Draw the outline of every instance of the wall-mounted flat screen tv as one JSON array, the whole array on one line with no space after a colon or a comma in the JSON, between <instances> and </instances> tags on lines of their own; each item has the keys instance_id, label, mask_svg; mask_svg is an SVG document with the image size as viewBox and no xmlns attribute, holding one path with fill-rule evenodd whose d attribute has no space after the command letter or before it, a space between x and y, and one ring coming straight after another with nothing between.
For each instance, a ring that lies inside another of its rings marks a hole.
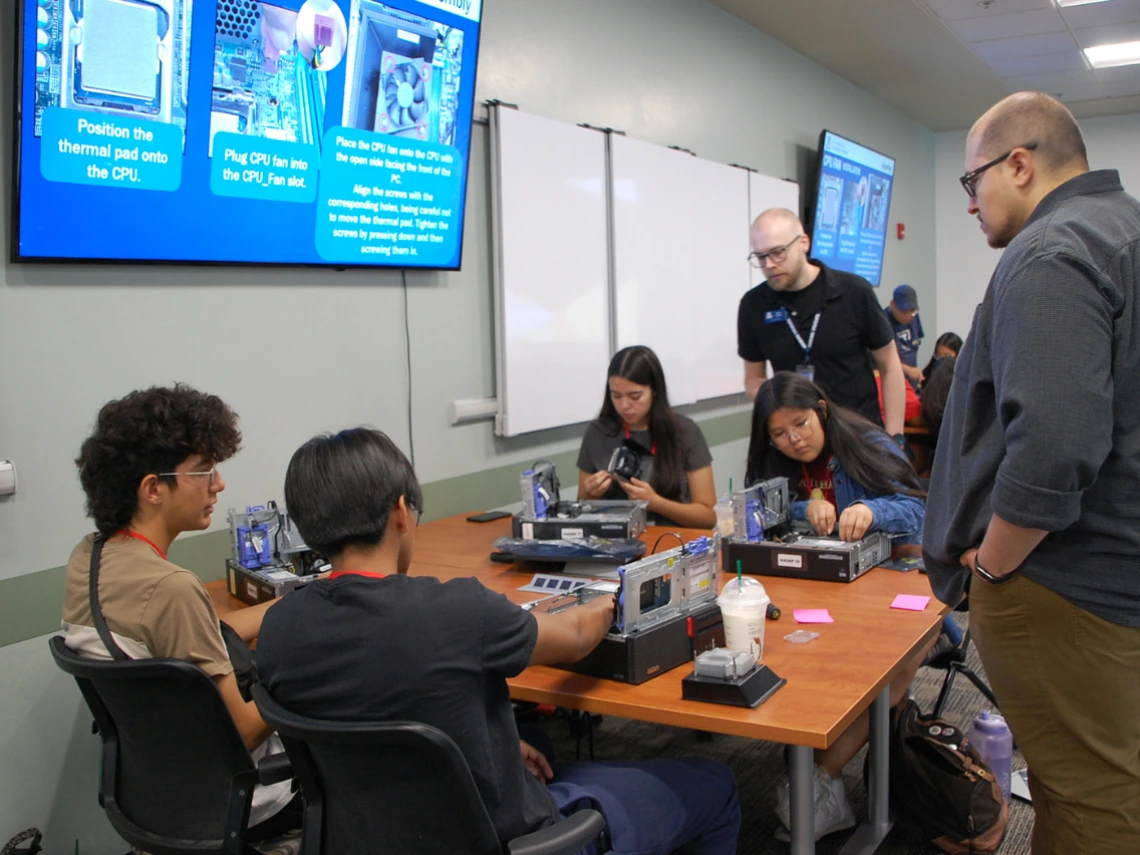
<instances>
[{"instance_id":1,"label":"wall-mounted flat screen tv","mask_svg":"<svg viewBox=\"0 0 1140 855\"><path fill-rule=\"evenodd\" d=\"M817 186L811 235L813 256L833 268L858 274L877 287L880 283L895 165L894 159L825 129L821 134L818 151Z\"/></svg>"},{"instance_id":2,"label":"wall-mounted flat screen tv","mask_svg":"<svg viewBox=\"0 0 1140 855\"><path fill-rule=\"evenodd\" d=\"M102 261L313 265L456 269L460 262L482 0L16 0L19 8L12 258L16 261Z\"/></svg>"}]
</instances>

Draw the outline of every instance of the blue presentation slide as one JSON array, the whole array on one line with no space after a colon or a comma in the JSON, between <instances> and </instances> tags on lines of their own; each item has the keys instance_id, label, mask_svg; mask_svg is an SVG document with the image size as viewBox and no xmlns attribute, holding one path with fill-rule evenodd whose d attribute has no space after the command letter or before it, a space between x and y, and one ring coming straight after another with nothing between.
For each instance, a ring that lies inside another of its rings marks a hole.
<instances>
[{"instance_id":1,"label":"blue presentation slide","mask_svg":"<svg viewBox=\"0 0 1140 855\"><path fill-rule=\"evenodd\" d=\"M22 5L16 259L21 260L89 260L459 268L482 0L18 0Z\"/></svg>"},{"instance_id":2,"label":"blue presentation slide","mask_svg":"<svg viewBox=\"0 0 1140 855\"><path fill-rule=\"evenodd\" d=\"M833 268L858 274L877 287L880 281L895 163L893 159L830 132L824 132L820 159L819 180L812 237L812 256Z\"/></svg>"}]
</instances>

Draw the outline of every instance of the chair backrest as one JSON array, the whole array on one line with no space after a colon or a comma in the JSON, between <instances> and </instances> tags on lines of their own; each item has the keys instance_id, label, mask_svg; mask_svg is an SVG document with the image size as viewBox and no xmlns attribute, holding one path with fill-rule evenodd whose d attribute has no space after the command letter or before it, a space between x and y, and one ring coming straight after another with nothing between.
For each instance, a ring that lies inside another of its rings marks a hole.
<instances>
[{"instance_id":1,"label":"chair backrest","mask_svg":"<svg viewBox=\"0 0 1140 855\"><path fill-rule=\"evenodd\" d=\"M278 704L261 684L255 685L252 693L264 719L279 732L297 777L306 803L304 851L336 855L455 855L501 855L503 850L463 754L451 738L438 729L421 723L400 721L357 723L316 720L293 714Z\"/></svg>"},{"instance_id":2,"label":"chair backrest","mask_svg":"<svg viewBox=\"0 0 1140 855\"><path fill-rule=\"evenodd\" d=\"M242 833L247 822L252 789L257 780L257 770L212 679L195 665L174 659L111 661L89 659L70 650L59 636L50 639L51 652L58 666L75 679L96 722L104 745L100 800L114 828L131 844L155 855L171 852L242 852Z\"/></svg>"}]
</instances>

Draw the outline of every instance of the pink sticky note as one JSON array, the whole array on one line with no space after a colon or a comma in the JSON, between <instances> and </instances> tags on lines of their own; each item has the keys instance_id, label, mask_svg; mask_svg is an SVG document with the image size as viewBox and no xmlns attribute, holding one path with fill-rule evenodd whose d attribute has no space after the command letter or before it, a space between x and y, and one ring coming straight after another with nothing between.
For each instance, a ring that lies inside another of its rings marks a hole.
<instances>
[{"instance_id":1,"label":"pink sticky note","mask_svg":"<svg viewBox=\"0 0 1140 855\"><path fill-rule=\"evenodd\" d=\"M833 623L834 621L827 609L795 609L793 612L794 619L799 623Z\"/></svg>"},{"instance_id":2,"label":"pink sticky note","mask_svg":"<svg viewBox=\"0 0 1140 855\"><path fill-rule=\"evenodd\" d=\"M897 609L917 611L924 611L931 598L930 596L899 594L891 604L891 608Z\"/></svg>"}]
</instances>

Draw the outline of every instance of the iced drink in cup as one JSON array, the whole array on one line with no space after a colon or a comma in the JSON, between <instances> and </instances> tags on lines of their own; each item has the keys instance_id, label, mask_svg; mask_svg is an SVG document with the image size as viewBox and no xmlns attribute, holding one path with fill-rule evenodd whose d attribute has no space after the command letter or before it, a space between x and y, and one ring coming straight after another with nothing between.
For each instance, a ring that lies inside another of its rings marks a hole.
<instances>
[{"instance_id":1,"label":"iced drink in cup","mask_svg":"<svg viewBox=\"0 0 1140 855\"><path fill-rule=\"evenodd\" d=\"M717 602L721 610L725 630L726 648L733 650L751 651L758 662L762 658L767 607L770 599L761 583L752 577L742 577L729 581L722 590Z\"/></svg>"}]
</instances>

